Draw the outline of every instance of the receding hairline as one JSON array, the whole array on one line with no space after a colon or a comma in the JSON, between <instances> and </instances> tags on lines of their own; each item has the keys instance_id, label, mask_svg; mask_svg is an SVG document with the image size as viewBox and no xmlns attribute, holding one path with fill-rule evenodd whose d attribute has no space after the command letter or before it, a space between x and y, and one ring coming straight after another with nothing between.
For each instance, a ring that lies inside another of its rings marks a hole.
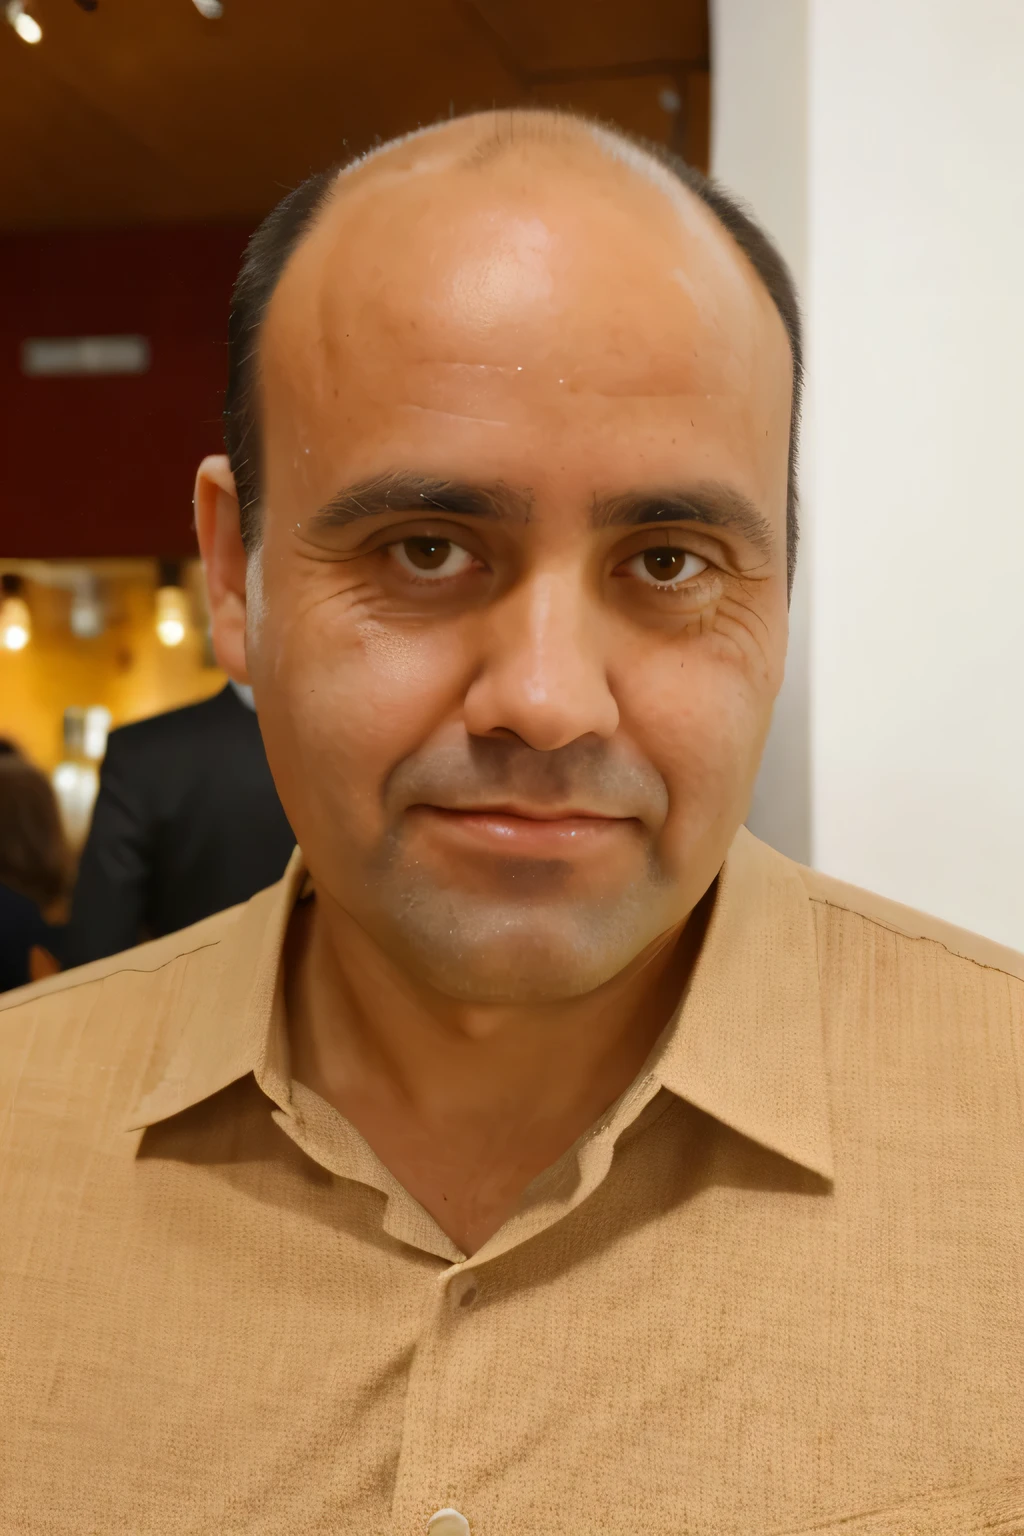
<instances>
[{"instance_id":1,"label":"receding hairline","mask_svg":"<svg viewBox=\"0 0 1024 1536\"><path fill-rule=\"evenodd\" d=\"M566 109L519 107L469 114L418 128L308 179L280 202L252 237L236 284L229 323L229 373L224 412L226 445L239 488L243 535L248 551L258 548L261 498L260 359L262 329L285 272L345 191L356 187L375 171L427 169L423 162L435 156L437 170L482 170L512 154L528 158L537 149L552 163L580 171L587 164L639 176L689 220L694 212L707 237L724 240L740 271L769 299L784 328L790 355L792 381L787 506L787 566L791 588L798 540L798 492L796 476L803 373L802 328L799 301L788 267L770 237L745 205L661 144L645 142L623 130ZM452 152L445 154L446 141L452 141Z\"/></svg>"},{"instance_id":2,"label":"receding hairline","mask_svg":"<svg viewBox=\"0 0 1024 1536\"><path fill-rule=\"evenodd\" d=\"M550 108L518 108L505 111L486 111L419 128L373 149L330 173L331 180L305 228L292 247L269 294L255 343L257 375L260 371L261 337L279 292L285 286L290 269L324 227L333 211L340 211L347 194L371 184L375 173L385 179L391 172L404 188L406 174L422 170L442 176L487 171L503 159L520 156L528 160L532 151L539 151L550 170L577 173L586 167L629 178L638 177L678 214L684 209L689 233L699 229L698 239L714 241L767 302L778 323L789 360L794 361L784 322L761 274L707 202L643 146L594 121ZM456 140L448 153L443 152L445 139Z\"/></svg>"},{"instance_id":3,"label":"receding hairline","mask_svg":"<svg viewBox=\"0 0 1024 1536\"><path fill-rule=\"evenodd\" d=\"M579 157L595 166L637 175L675 204L681 200L707 218L708 225L723 236L742 264L747 259L697 192L683 183L654 153L609 127L565 109L518 107L506 110L488 110L420 127L370 150L331 172L331 181L310 222L288 257L290 262L338 200L378 172L425 169L432 154L437 157L437 171L484 171L503 159L538 151L552 163L579 171ZM455 140L450 155L444 158L445 140Z\"/></svg>"}]
</instances>

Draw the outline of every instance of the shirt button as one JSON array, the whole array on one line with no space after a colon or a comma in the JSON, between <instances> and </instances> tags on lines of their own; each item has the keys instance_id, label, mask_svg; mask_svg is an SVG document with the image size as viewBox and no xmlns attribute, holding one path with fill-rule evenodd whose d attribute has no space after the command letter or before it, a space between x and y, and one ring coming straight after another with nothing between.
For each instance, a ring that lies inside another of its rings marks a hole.
<instances>
[{"instance_id":1,"label":"shirt button","mask_svg":"<svg viewBox=\"0 0 1024 1536\"><path fill-rule=\"evenodd\" d=\"M473 1274L454 1278L451 1283L450 1292L453 1305L460 1309L467 1310L473 1307L479 1296L479 1288Z\"/></svg>"},{"instance_id":2,"label":"shirt button","mask_svg":"<svg viewBox=\"0 0 1024 1536\"><path fill-rule=\"evenodd\" d=\"M471 1536L469 1522L460 1512L452 1508L446 1508L436 1511L428 1523L427 1530L430 1536Z\"/></svg>"}]
</instances>

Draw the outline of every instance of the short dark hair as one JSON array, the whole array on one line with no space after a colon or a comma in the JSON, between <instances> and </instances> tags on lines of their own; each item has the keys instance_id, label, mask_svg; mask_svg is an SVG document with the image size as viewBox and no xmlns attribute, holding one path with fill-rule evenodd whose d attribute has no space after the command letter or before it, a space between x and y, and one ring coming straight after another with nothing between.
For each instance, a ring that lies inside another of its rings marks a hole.
<instances>
[{"instance_id":1,"label":"short dark hair","mask_svg":"<svg viewBox=\"0 0 1024 1536\"><path fill-rule=\"evenodd\" d=\"M279 202L250 239L232 295L228 339L228 378L224 409L225 442L239 497L242 539L248 551L258 544L262 465L258 363L259 338L264 317L285 266L327 201L338 174L359 157L311 176ZM803 376L802 325L798 298L791 272L772 240L740 202L666 147L629 134L618 128L576 114L547 112L544 116L599 130L649 155L703 202L749 260L779 313L789 339L793 376L787 500L787 570L790 590L794 576L798 537L797 459Z\"/></svg>"}]
</instances>

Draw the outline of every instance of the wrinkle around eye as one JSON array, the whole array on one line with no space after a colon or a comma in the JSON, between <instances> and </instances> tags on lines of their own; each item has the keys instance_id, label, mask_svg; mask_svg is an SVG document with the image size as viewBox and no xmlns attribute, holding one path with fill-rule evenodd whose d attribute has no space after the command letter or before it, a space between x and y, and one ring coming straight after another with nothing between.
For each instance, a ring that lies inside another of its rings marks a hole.
<instances>
[{"instance_id":1,"label":"wrinkle around eye","mask_svg":"<svg viewBox=\"0 0 1024 1536\"><path fill-rule=\"evenodd\" d=\"M411 411L443 417L450 420L472 422L507 429L512 423L498 419L475 415L465 412L456 412L433 406L419 404L415 402L403 402L403 408Z\"/></svg>"}]
</instances>

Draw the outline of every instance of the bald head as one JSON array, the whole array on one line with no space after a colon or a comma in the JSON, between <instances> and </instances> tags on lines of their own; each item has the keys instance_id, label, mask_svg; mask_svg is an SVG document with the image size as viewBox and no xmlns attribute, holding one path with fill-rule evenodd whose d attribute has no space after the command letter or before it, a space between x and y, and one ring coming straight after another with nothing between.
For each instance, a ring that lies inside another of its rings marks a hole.
<instances>
[{"instance_id":1,"label":"bald head","mask_svg":"<svg viewBox=\"0 0 1024 1536\"><path fill-rule=\"evenodd\" d=\"M607 324L614 308L619 326L628 325L621 300L630 288L641 294L658 272L690 296L693 313L712 307L719 341L731 316L730 368L744 370L744 337L753 309L773 311L787 353L791 379L786 525L790 580L797 540L795 465L801 366L799 315L791 278L770 241L728 197L669 152L568 114L541 110L477 114L409 134L343 167L313 177L282 201L253 237L235 289L229 339L229 382L225 407L226 442L238 490L247 548L257 545L265 486L266 366L258 365L273 308L299 320L321 348L343 342L345 304L379 303L390 289L391 324L400 324L401 298L421 275L423 252L437 236L440 253L457 236L468 245L454 282L463 304L438 308L435 294L431 312L449 328L440 345L466 349L457 328L486 326L499 309L534 303L559 274L580 301L573 308L584 329ZM691 337L663 337L665 385L686 395L683 365ZM310 354L295 337L281 345L281 362L292 374ZM558 368L562 379L573 365L568 337L564 335ZM287 268L294 297L272 305ZM292 380L302 393L319 387L312 377ZM545 319L564 328L569 317L565 309ZM315 316L311 307L322 300L335 313ZM670 348L680 348L673 382Z\"/></svg>"}]
</instances>

